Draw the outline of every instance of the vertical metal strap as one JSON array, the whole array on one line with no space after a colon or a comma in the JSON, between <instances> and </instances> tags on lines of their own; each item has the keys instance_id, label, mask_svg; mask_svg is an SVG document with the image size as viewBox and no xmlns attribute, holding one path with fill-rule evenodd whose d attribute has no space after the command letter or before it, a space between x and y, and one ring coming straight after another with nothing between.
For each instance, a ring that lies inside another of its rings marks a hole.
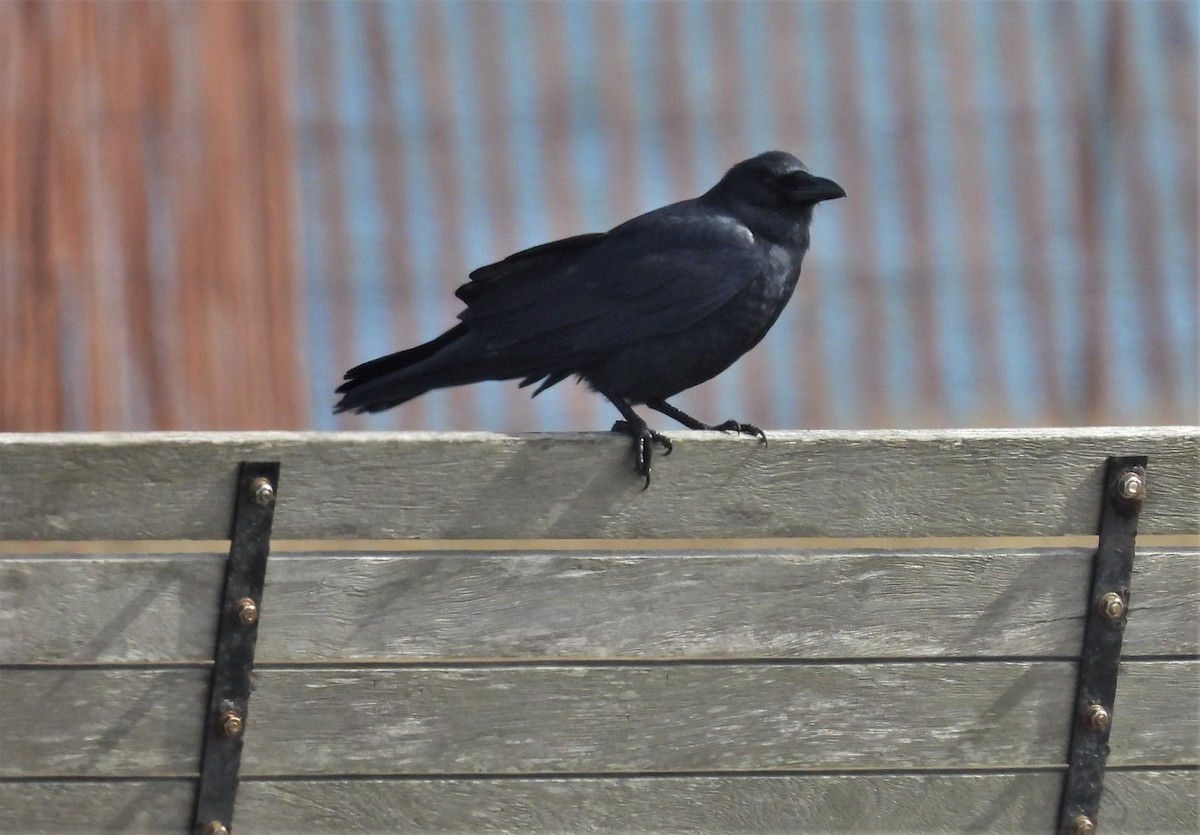
<instances>
[{"instance_id":1,"label":"vertical metal strap","mask_svg":"<svg viewBox=\"0 0 1200 835\"><path fill-rule=\"evenodd\" d=\"M239 469L230 552L227 564L224 592L221 605L209 703L205 717L200 774L193 822L195 831L207 835L225 835L231 830L243 741L242 736L247 720L252 670L280 468L279 462L259 463L243 462Z\"/></svg>"},{"instance_id":2,"label":"vertical metal strap","mask_svg":"<svg viewBox=\"0 0 1200 835\"><path fill-rule=\"evenodd\" d=\"M1130 599L1130 586L1138 519L1146 492L1146 456L1109 458L1104 478L1099 543L1095 558L1073 718L1069 759L1060 812L1059 829L1063 835L1091 835L1096 829L1117 686L1119 660Z\"/></svg>"}]
</instances>

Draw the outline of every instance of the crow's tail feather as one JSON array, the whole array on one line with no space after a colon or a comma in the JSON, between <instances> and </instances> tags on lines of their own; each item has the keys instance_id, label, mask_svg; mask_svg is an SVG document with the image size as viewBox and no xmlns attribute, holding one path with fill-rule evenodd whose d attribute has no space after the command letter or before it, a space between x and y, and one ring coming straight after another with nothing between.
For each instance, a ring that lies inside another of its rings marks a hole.
<instances>
[{"instance_id":1,"label":"crow's tail feather","mask_svg":"<svg viewBox=\"0 0 1200 835\"><path fill-rule=\"evenodd\" d=\"M335 392L344 395L334 408L335 413L351 411L355 413L378 412L399 405L432 389L477 382L493 377L478 363L469 361L471 352L463 350L463 340L468 334L467 325L461 323L430 342L358 365L345 373L345 381Z\"/></svg>"}]
</instances>

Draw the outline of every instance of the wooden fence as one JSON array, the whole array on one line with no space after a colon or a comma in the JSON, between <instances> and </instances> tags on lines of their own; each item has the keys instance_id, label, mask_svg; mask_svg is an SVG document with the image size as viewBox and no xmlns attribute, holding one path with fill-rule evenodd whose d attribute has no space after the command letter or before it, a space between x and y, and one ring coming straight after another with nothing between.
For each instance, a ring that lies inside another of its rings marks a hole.
<instances>
[{"instance_id":1,"label":"wooden fence","mask_svg":"<svg viewBox=\"0 0 1200 835\"><path fill-rule=\"evenodd\" d=\"M1076 714L1076 688L1109 455L1148 455L1149 492L1142 510L1099 820L1104 831L1192 831L1200 813L1200 494L1200 429L1161 428L1018 431L779 433L769 443L682 431L646 493L629 465L627 441L610 435L264 434L0 435L0 831L185 831L191 824L201 764L239 461L281 463L234 822L237 832L366 831L475 832L1055 831Z\"/></svg>"}]
</instances>

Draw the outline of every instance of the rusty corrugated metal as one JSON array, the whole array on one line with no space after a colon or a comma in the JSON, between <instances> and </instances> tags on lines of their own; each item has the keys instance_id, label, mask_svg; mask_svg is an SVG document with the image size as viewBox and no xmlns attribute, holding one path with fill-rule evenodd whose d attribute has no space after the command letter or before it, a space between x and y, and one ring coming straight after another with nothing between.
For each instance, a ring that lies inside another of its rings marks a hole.
<instances>
[{"instance_id":1,"label":"rusty corrugated metal","mask_svg":"<svg viewBox=\"0 0 1200 835\"><path fill-rule=\"evenodd\" d=\"M1197 421L1197 4L1189 2L603 2L237 3L0 5L0 289L2 429L274 426L531 429L603 428L615 417L603 400L567 383L530 401L510 383L436 393L379 417L332 417L332 387L349 364L431 337L454 322L453 290L471 268L549 238L607 227L641 210L702 191L733 161L774 146L790 150L848 187L849 199L820 208L802 291L766 341L724 376L680 398L679 405L714 420L734 416L773 428Z\"/></svg>"},{"instance_id":2,"label":"rusty corrugated metal","mask_svg":"<svg viewBox=\"0 0 1200 835\"><path fill-rule=\"evenodd\" d=\"M293 138L281 9L271 4L57 3L0 3L0 352L0 430L300 427L308 411L297 309L305 301L296 289Z\"/></svg>"}]
</instances>

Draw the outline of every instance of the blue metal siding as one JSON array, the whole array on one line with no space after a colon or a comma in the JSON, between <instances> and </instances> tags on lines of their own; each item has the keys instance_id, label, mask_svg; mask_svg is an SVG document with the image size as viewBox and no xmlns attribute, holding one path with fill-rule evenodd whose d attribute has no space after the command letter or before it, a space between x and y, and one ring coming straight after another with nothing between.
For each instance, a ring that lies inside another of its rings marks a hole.
<instances>
[{"instance_id":1,"label":"blue metal siding","mask_svg":"<svg viewBox=\"0 0 1200 835\"><path fill-rule=\"evenodd\" d=\"M372 420L328 417L337 373L349 364L429 338L452 324L459 306L451 292L474 267L552 237L608 227L639 211L700 192L736 160L773 146L788 149L847 187L849 199L818 209L802 290L767 341L725 376L681 397L679 404L714 420L734 416L773 427L1194 421L1197 407L1196 5L1177 2L861 2L468 3L304 4L296 7L295 69L300 221L313 425L416 428L552 429L605 427L614 416L606 403L569 382L529 403L513 383L431 395ZM372 71L370 38L387 58ZM381 174L388 156L398 175ZM391 98L379 107L380 84Z\"/></svg>"}]
</instances>

